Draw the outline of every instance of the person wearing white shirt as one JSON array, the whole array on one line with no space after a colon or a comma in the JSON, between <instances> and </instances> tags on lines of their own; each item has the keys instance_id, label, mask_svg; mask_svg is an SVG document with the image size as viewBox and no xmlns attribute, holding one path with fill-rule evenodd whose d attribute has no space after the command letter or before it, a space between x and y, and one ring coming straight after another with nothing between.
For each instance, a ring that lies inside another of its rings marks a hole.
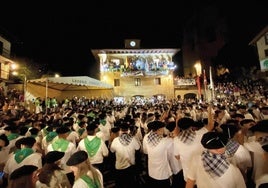
<instances>
[{"instance_id":1,"label":"person wearing white shirt","mask_svg":"<svg viewBox=\"0 0 268 188\"><path fill-rule=\"evenodd\" d=\"M88 136L84 138L78 143L77 150L83 150L87 152L89 156L89 161L90 159L91 164L97 168L103 173L104 168L103 166L104 158L107 157L108 157L109 151L106 145L102 139L95 135L98 131L98 125L99 123L95 121L92 122L91 121L87 127L86 126Z\"/></svg>"},{"instance_id":2,"label":"person wearing white shirt","mask_svg":"<svg viewBox=\"0 0 268 188\"><path fill-rule=\"evenodd\" d=\"M110 147L110 152L115 153L115 157L116 181L116 187L121 188L130 187L128 188L133 188L137 187L135 180L136 175L135 170L136 161L135 156L136 152L139 152L140 146L140 145L137 140L133 136L128 133L130 126L135 126L129 124L129 121L124 121L119 125L120 127L120 135L112 140Z\"/></svg>"},{"instance_id":3,"label":"person wearing white shirt","mask_svg":"<svg viewBox=\"0 0 268 188\"><path fill-rule=\"evenodd\" d=\"M252 175L252 179L254 183L263 175L264 175L267 168L265 165L266 162L264 160L260 160L263 156L263 152L262 145L266 144L268 141L268 128L267 123L268 125L268 120L262 120L255 123L257 124L248 129L253 132L253 135L252 136L248 138L247 142L244 142L244 146L252 153L253 164Z\"/></svg>"},{"instance_id":4,"label":"person wearing white shirt","mask_svg":"<svg viewBox=\"0 0 268 188\"><path fill-rule=\"evenodd\" d=\"M237 167L229 162L225 154L225 146L228 140L228 139L223 133L211 131L206 133L202 137L201 142L205 150L200 154L195 154L192 159L189 168L186 175L187 177L186 188L194 188L195 186L199 188L212 188L216 187L227 188L246 188L246 184L240 171Z\"/></svg>"},{"instance_id":5,"label":"person wearing white shirt","mask_svg":"<svg viewBox=\"0 0 268 188\"><path fill-rule=\"evenodd\" d=\"M36 142L35 138L31 137L23 137L16 141L16 145L21 148L18 148L19 150L11 154L4 167L4 172L6 177L7 177L16 169L23 166L24 165L33 165L37 167L39 170L42 166L42 154L38 153L33 150L33 147Z\"/></svg>"},{"instance_id":6,"label":"person wearing white shirt","mask_svg":"<svg viewBox=\"0 0 268 188\"><path fill-rule=\"evenodd\" d=\"M148 188L160 187L163 188L169 188L171 187L171 183L170 178L172 177L173 173L172 174L172 169L169 162L172 157L174 157L173 148L173 144L168 138L163 136L165 129L165 123L161 121L155 121L150 122L147 126L151 131L144 136L143 143L143 152L148 155L148 173L149 177L148 184Z\"/></svg>"},{"instance_id":7,"label":"person wearing white shirt","mask_svg":"<svg viewBox=\"0 0 268 188\"><path fill-rule=\"evenodd\" d=\"M179 129L178 137L177 135L174 139L174 153L176 157L176 158L180 159L182 165L184 178L184 179L186 183L187 178L186 174L187 175L191 161L192 156L196 153L201 153L204 149L200 142L203 135L204 134L209 131L212 131L214 127L214 121L212 118L213 114L212 116L211 104L208 108L208 123L201 128L197 130L192 129L194 128L195 122L190 118L181 116L183 118L178 118L177 121L177 126ZM180 116L179 113L177 116Z\"/></svg>"}]
</instances>

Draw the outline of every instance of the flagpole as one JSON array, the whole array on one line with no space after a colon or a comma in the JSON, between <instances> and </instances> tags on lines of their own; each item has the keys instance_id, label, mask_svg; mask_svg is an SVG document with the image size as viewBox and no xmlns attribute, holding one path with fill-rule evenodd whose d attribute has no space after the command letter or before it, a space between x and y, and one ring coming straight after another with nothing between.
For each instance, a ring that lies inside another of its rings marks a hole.
<instances>
[{"instance_id":1,"label":"flagpole","mask_svg":"<svg viewBox=\"0 0 268 188\"><path fill-rule=\"evenodd\" d=\"M204 98L206 102L207 100L207 81L205 72L205 68L203 71L203 77L204 91Z\"/></svg>"},{"instance_id":2,"label":"flagpole","mask_svg":"<svg viewBox=\"0 0 268 188\"><path fill-rule=\"evenodd\" d=\"M211 102L214 101L215 96L214 95L214 86L212 74L212 68L210 65L210 82L211 96Z\"/></svg>"}]
</instances>

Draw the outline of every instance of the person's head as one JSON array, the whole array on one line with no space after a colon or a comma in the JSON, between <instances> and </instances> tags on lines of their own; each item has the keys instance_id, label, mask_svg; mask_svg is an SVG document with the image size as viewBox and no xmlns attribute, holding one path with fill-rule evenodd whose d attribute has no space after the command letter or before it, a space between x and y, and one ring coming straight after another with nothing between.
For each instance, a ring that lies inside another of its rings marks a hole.
<instances>
[{"instance_id":1,"label":"person's head","mask_svg":"<svg viewBox=\"0 0 268 188\"><path fill-rule=\"evenodd\" d=\"M204 134L201 139L201 143L203 146L203 147L207 149L211 152L217 154L223 154L225 151L225 147L228 141L228 137L223 133L221 132L217 132L211 131Z\"/></svg>"},{"instance_id":2,"label":"person's head","mask_svg":"<svg viewBox=\"0 0 268 188\"><path fill-rule=\"evenodd\" d=\"M44 159L45 163L49 164L53 164L54 163L59 164L60 160L61 160L65 153L64 152L56 151L51 151L46 154Z\"/></svg>"},{"instance_id":3,"label":"person's head","mask_svg":"<svg viewBox=\"0 0 268 188\"><path fill-rule=\"evenodd\" d=\"M192 127L195 123L193 119L186 117L184 117L178 120L178 127L182 130L186 130Z\"/></svg>"},{"instance_id":4,"label":"person's head","mask_svg":"<svg viewBox=\"0 0 268 188\"><path fill-rule=\"evenodd\" d=\"M148 124L148 128L149 128L149 124L151 124L150 126L152 131L156 132L158 135L163 135L164 133L165 128L166 124L165 123L161 121L156 120L154 121L153 121Z\"/></svg>"},{"instance_id":5,"label":"person's head","mask_svg":"<svg viewBox=\"0 0 268 188\"><path fill-rule=\"evenodd\" d=\"M256 124L256 122L254 120L250 119L242 119L244 120L240 121L240 125L242 128L247 130Z\"/></svg>"},{"instance_id":6,"label":"person's head","mask_svg":"<svg viewBox=\"0 0 268 188\"><path fill-rule=\"evenodd\" d=\"M80 150L82 151L78 151L71 155L71 156L66 163L70 168L73 172L76 179L80 177L82 175L86 174L90 168L91 165L88 159L88 155L86 151Z\"/></svg>"},{"instance_id":7,"label":"person's head","mask_svg":"<svg viewBox=\"0 0 268 188\"><path fill-rule=\"evenodd\" d=\"M56 133L58 134L58 137L63 138L67 138L71 130L69 128L65 126L61 126L56 129Z\"/></svg>"},{"instance_id":8,"label":"person's head","mask_svg":"<svg viewBox=\"0 0 268 188\"><path fill-rule=\"evenodd\" d=\"M173 138L174 136L178 135L178 130L176 124L176 122L174 121L170 121L172 122L168 122L166 126L167 131L168 129L169 134L168 135Z\"/></svg>"},{"instance_id":9,"label":"person's head","mask_svg":"<svg viewBox=\"0 0 268 188\"><path fill-rule=\"evenodd\" d=\"M18 168L11 173L9 177L8 184L8 188L20 188L20 187L34 188L37 180L38 180L38 169L36 166L32 165L25 165L23 166Z\"/></svg>"},{"instance_id":10,"label":"person's head","mask_svg":"<svg viewBox=\"0 0 268 188\"><path fill-rule=\"evenodd\" d=\"M224 134L229 138L227 139L232 139L240 129L239 128L238 126L230 124L223 124L219 127L222 129L223 134Z\"/></svg>"},{"instance_id":11,"label":"person's head","mask_svg":"<svg viewBox=\"0 0 268 188\"><path fill-rule=\"evenodd\" d=\"M98 127L99 123L97 121L93 121L89 123L86 128L88 135L93 135L98 131Z\"/></svg>"},{"instance_id":12,"label":"person's head","mask_svg":"<svg viewBox=\"0 0 268 188\"><path fill-rule=\"evenodd\" d=\"M256 125L255 125L248 129L253 132L253 134L256 138L257 139L261 138L259 137L264 137L268 136L268 119L264 120L261 120L256 123Z\"/></svg>"},{"instance_id":13,"label":"person's head","mask_svg":"<svg viewBox=\"0 0 268 188\"><path fill-rule=\"evenodd\" d=\"M15 146L19 149L26 148L32 148L36 142L36 139L30 136L26 137L24 137L19 139L15 142Z\"/></svg>"},{"instance_id":14,"label":"person's head","mask_svg":"<svg viewBox=\"0 0 268 188\"><path fill-rule=\"evenodd\" d=\"M244 118L245 120L245 116L243 114L237 113L233 115L233 119L237 120L239 122L243 120Z\"/></svg>"},{"instance_id":15,"label":"person's head","mask_svg":"<svg viewBox=\"0 0 268 188\"><path fill-rule=\"evenodd\" d=\"M130 129L130 125L128 123L124 122L122 122L119 126L121 134L122 133L128 133L129 129Z\"/></svg>"},{"instance_id":16,"label":"person's head","mask_svg":"<svg viewBox=\"0 0 268 188\"><path fill-rule=\"evenodd\" d=\"M6 135L5 134L1 134L0 137L0 152L2 148L8 146L9 145L9 141Z\"/></svg>"}]
</instances>

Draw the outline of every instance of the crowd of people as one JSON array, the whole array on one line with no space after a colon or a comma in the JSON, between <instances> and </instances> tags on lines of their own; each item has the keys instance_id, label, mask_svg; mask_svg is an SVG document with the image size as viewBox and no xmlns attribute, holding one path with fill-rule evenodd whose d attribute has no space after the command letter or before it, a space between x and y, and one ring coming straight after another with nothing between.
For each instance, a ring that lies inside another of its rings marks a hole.
<instances>
[{"instance_id":1,"label":"crowd of people","mask_svg":"<svg viewBox=\"0 0 268 188\"><path fill-rule=\"evenodd\" d=\"M258 90L249 87L245 88L232 82L223 84L216 84L216 90L221 91L227 95L216 98L212 101L186 100L179 98L159 100L147 100L143 103L133 101L123 104L118 104L111 100L99 98L93 99L80 98L76 96L58 103L57 105L38 109L31 113L15 95L1 95L0 128L0 157L1 187L8 188L26 187L31 188L63 187L122 188L150 188L201 187L256 188L268 186L268 106L267 95L263 86L257 85Z\"/></svg>"}]
</instances>

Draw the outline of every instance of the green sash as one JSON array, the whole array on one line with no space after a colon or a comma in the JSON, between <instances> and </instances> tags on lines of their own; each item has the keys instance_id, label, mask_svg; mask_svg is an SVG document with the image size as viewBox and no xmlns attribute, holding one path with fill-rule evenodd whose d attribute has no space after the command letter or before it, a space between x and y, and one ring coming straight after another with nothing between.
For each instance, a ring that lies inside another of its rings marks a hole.
<instances>
[{"instance_id":1,"label":"green sash","mask_svg":"<svg viewBox=\"0 0 268 188\"><path fill-rule=\"evenodd\" d=\"M19 137L19 134L17 133L12 133L7 136L7 137L9 141L13 140Z\"/></svg>"},{"instance_id":2,"label":"green sash","mask_svg":"<svg viewBox=\"0 0 268 188\"><path fill-rule=\"evenodd\" d=\"M67 150L69 143L69 141L62 138L56 140L52 143L52 147L54 151L60 151L65 152Z\"/></svg>"},{"instance_id":3,"label":"green sash","mask_svg":"<svg viewBox=\"0 0 268 188\"><path fill-rule=\"evenodd\" d=\"M106 125L106 121L107 120L103 119L99 121L101 122L100 123L104 126Z\"/></svg>"},{"instance_id":4,"label":"green sash","mask_svg":"<svg viewBox=\"0 0 268 188\"><path fill-rule=\"evenodd\" d=\"M87 184L89 188L99 188L100 187L100 183L98 181L96 182L91 179L93 178L88 177L90 176L84 175L80 177L82 178L80 179L83 179Z\"/></svg>"},{"instance_id":5,"label":"green sash","mask_svg":"<svg viewBox=\"0 0 268 188\"><path fill-rule=\"evenodd\" d=\"M85 146L88 154L89 154L90 157L93 157L97 152L101 144L101 139L97 137L93 138L90 142L88 138L85 138L84 141Z\"/></svg>"},{"instance_id":6,"label":"green sash","mask_svg":"<svg viewBox=\"0 0 268 188\"><path fill-rule=\"evenodd\" d=\"M58 134L55 132L49 132L46 136L46 140L47 142L51 142Z\"/></svg>"},{"instance_id":7,"label":"green sash","mask_svg":"<svg viewBox=\"0 0 268 188\"><path fill-rule=\"evenodd\" d=\"M91 112L86 115L89 117L95 118L95 114L92 112Z\"/></svg>"},{"instance_id":8,"label":"green sash","mask_svg":"<svg viewBox=\"0 0 268 188\"><path fill-rule=\"evenodd\" d=\"M78 131L79 136L82 136L83 132L84 134L85 129L84 128L80 128Z\"/></svg>"},{"instance_id":9,"label":"green sash","mask_svg":"<svg viewBox=\"0 0 268 188\"><path fill-rule=\"evenodd\" d=\"M24 159L33 153L34 153L33 149L31 148L24 148L20 150L15 153L15 159L17 163L21 163Z\"/></svg>"}]
</instances>

